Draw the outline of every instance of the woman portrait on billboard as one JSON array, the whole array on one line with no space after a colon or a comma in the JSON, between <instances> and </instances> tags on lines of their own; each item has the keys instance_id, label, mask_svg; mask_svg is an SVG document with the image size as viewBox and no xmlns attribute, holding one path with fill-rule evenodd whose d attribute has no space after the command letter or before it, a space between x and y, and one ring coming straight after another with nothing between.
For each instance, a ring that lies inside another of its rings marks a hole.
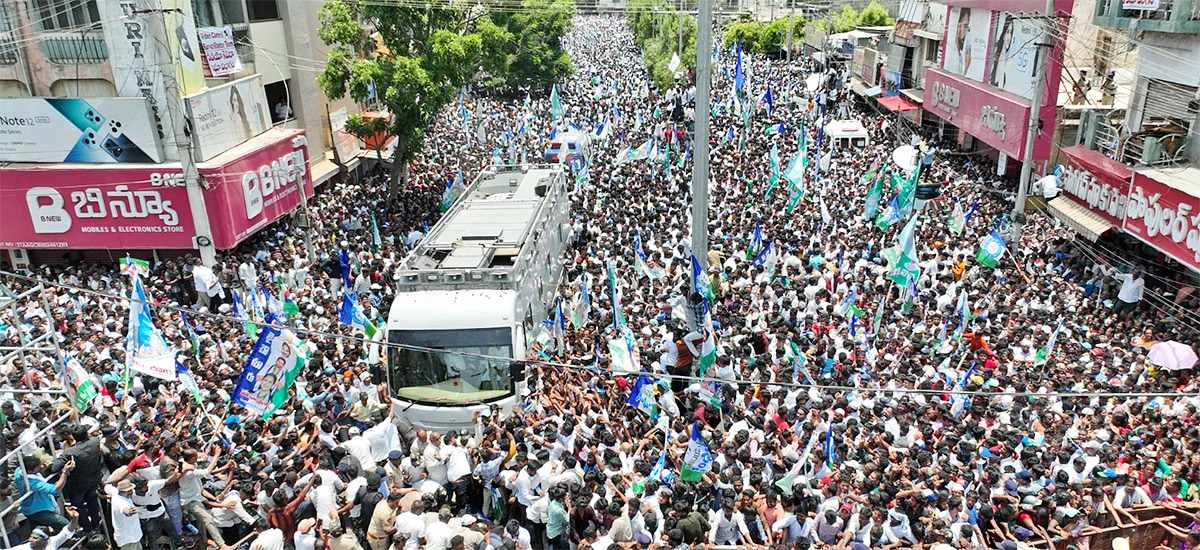
<instances>
[{"instance_id":1,"label":"woman portrait on billboard","mask_svg":"<svg viewBox=\"0 0 1200 550\"><path fill-rule=\"evenodd\" d=\"M229 100L232 117L236 127L240 121L240 129L242 133L238 138L238 143L253 135L246 112L244 101L236 85L230 87L230 96Z\"/></svg>"},{"instance_id":2,"label":"woman portrait on billboard","mask_svg":"<svg viewBox=\"0 0 1200 550\"><path fill-rule=\"evenodd\" d=\"M1001 32L996 39L992 54L992 60L989 75L989 85L1004 89L1008 78L1008 58L1017 52L1012 51L1014 28L1014 19L1010 17L1004 21Z\"/></svg>"}]
</instances>

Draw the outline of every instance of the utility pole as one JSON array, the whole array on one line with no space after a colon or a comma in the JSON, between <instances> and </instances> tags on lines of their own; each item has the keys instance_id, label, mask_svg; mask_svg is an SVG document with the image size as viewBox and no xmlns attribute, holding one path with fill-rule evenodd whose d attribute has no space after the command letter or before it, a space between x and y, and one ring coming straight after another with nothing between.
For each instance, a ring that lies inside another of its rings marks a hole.
<instances>
[{"instance_id":1,"label":"utility pole","mask_svg":"<svg viewBox=\"0 0 1200 550\"><path fill-rule=\"evenodd\" d=\"M695 130L693 140L692 218L691 239L692 254L696 257L704 273L707 273L707 255L708 247L707 232L708 210L709 158L710 151L709 144L710 133L712 68L711 61L712 39L712 0L698 0L698 19L696 59Z\"/></svg>"},{"instance_id":2,"label":"utility pole","mask_svg":"<svg viewBox=\"0 0 1200 550\"><path fill-rule=\"evenodd\" d=\"M160 51L158 62L163 81L165 108L171 112L171 129L173 140L181 166L190 209L195 228L194 243L199 250L201 261L207 266L212 266L216 262L215 248L204 195L194 157L192 140L186 132L186 118L181 110L182 105L173 53L170 48L166 32L165 12L169 11L176 12L180 10L165 10L157 7L158 3L153 1L149 5L156 6L143 12L159 15L148 17L151 32Z\"/></svg>"},{"instance_id":3,"label":"utility pole","mask_svg":"<svg viewBox=\"0 0 1200 550\"><path fill-rule=\"evenodd\" d=\"M794 5L789 7L788 24L788 28L786 38L786 61L790 63L792 60L792 49L794 26Z\"/></svg>"},{"instance_id":4,"label":"utility pole","mask_svg":"<svg viewBox=\"0 0 1200 550\"><path fill-rule=\"evenodd\" d=\"M681 59L684 53L683 51L684 19L684 5L683 0L680 0L679 5L679 12L678 16L679 20L678 31L678 45L677 50Z\"/></svg>"},{"instance_id":5,"label":"utility pole","mask_svg":"<svg viewBox=\"0 0 1200 550\"><path fill-rule=\"evenodd\" d=\"M1030 112L1024 146L1022 164L1016 203L1011 217L1012 237L1013 244L1019 242L1025 223L1025 204L1032 174L1034 158L1034 148L1039 129L1040 114L1046 79L1048 57L1046 49L1051 43L1054 31L1054 0L1046 0L1044 19L1046 27L1038 39L1038 61L1036 83L1030 103Z\"/></svg>"}]
</instances>

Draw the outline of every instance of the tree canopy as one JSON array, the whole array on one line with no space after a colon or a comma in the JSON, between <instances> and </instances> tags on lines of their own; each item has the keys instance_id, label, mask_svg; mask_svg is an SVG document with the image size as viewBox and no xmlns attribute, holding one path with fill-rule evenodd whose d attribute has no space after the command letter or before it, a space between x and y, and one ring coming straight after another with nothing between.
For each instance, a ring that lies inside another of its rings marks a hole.
<instances>
[{"instance_id":1,"label":"tree canopy","mask_svg":"<svg viewBox=\"0 0 1200 550\"><path fill-rule=\"evenodd\" d=\"M635 39L643 51L643 61L652 81L661 89L669 88L674 84L675 76L695 68L697 26L695 16L678 10L678 5L661 0L631 0L626 10L629 26L634 33ZM678 53L681 65L673 73L669 67L671 59ZM683 25L683 50L679 52L679 28L681 20Z\"/></svg>"},{"instance_id":2,"label":"tree canopy","mask_svg":"<svg viewBox=\"0 0 1200 550\"><path fill-rule=\"evenodd\" d=\"M335 100L348 95L357 102L378 101L391 115L385 131L398 139L393 159L392 193L407 180L407 166L423 145L424 133L440 110L464 88L483 75L491 86L545 88L571 71L570 57L561 49L561 38L570 27L574 0L523 0L524 9L511 13L490 13L480 6L459 9L443 3L420 8L402 4L360 3L343 0L327 0L318 13L321 24L317 34L330 48L325 68L316 78L325 95ZM378 131L378 124L366 124L355 114L347 128L360 133Z\"/></svg>"}]
</instances>

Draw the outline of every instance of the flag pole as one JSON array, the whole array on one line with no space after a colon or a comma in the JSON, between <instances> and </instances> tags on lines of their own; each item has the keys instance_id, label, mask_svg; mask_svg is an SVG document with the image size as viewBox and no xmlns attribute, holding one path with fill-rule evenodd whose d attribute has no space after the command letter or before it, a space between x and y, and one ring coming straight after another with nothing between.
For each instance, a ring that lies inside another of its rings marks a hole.
<instances>
[{"instance_id":1,"label":"flag pole","mask_svg":"<svg viewBox=\"0 0 1200 550\"><path fill-rule=\"evenodd\" d=\"M1029 276L1025 273L1023 268L1021 265L1012 253L1010 247L1004 245L1004 249L1008 254L1013 261L1019 272L1026 282L1028 284L1032 284L1032 281Z\"/></svg>"}]
</instances>

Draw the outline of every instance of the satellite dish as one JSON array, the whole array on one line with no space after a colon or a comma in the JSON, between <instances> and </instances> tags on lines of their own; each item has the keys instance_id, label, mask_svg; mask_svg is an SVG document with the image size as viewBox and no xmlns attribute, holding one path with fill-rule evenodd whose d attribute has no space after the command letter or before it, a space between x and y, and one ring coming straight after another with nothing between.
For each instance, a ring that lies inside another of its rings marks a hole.
<instances>
[{"instance_id":1,"label":"satellite dish","mask_svg":"<svg viewBox=\"0 0 1200 550\"><path fill-rule=\"evenodd\" d=\"M807 77L806 82L806 86L808 91L812 92L816 91L819 87L820 83L820 75L816 74L812 74Z\"/></svg>"},{"instance_id":2,"label":"satellite dish","mask_svg":"<svg viewBox=\"0 0 1200 550\"><path fill-rule=\"evenodd\" d=\"M905 171L911 171L916 168L917 154L916 148L908 144L895 149L892 156L893 162Z\"/></svg>"}]
</instances>

